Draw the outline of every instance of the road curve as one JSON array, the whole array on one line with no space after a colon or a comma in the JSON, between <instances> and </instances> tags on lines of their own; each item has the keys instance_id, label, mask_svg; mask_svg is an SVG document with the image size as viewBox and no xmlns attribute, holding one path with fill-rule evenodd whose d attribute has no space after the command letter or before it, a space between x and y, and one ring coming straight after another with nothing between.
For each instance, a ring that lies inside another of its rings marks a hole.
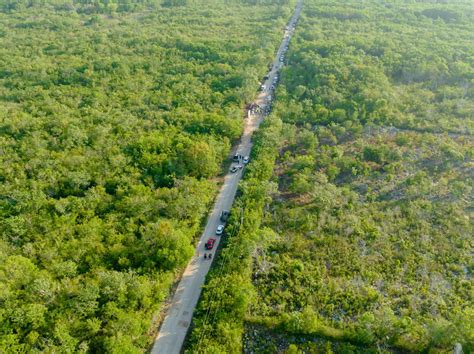
<instances>
[{"instance_id":1,"label":"road curve","mask_svg":"<svg viewBox=\"0 0 474 354\"><path fill-rule=\"evenodd\" d=\"M207 274L212 262L203 258L205 244L210 237L217 238L212 254L214 254L220 240L219 236L215 236L215 231L220 222L220 211L231 209L242 174L242 169L235 173L229 173L225 176L224 183L217 198L213 209L209 217L204 231L197 245L195 254L187 266L177 287L171 303L154 343L151 354L179 354L182 347ZM261 107L265 110L271 103L271 97L273 93L271 87L274 79L283 64L280 59L285 52L302 8L302 0L299 0L294 13L285 31L285 35L279 48L271 70L265 83L266 89L260 92L255 101ZM252 146L251 136L266 116L262 113L249 115L245 122L245 126L241 141L237 148L237 153L249 157Z\"/></svg>"}]
</instances>

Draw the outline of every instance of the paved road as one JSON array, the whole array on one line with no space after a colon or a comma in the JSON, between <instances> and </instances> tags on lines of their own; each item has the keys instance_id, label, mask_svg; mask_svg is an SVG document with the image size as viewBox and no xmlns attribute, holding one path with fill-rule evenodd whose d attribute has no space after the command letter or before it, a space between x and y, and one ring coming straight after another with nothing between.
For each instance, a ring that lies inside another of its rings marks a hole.
<instances>
[{"instance_id":1,"label":"paved road","mask_svg":"<svg viewBox=\"0 0 474 354\"><path fill-rule=\"evenodd\" d=\"M208 219L207 224L197 246L195 254L187 266L179 283L165 318L157 336L151 354L176 354L180 353L186 335L207 274L212 262L203 258L205 244L210 237L216 237L216 243L212 253L214 254L220 240L220 236L215 236L216 227L221 223L219 219L221 211L231 209L242 173L242 169L235 173L228 173L225 177L224 183L216 200L215 205ZM280 46L271 70L268 74L268 78L265 83L266 89L260 92L255 102L264 109L270 106L273 93L272 86L274 79L282 65L280 59L284 54L301 11L302 0L300 0L285 32L285 36ZM249 157L252 146L251 139L253 133L258 127L264 118L265 114L250 114L246 120L244 132L240 143L237 148L237 153Z\"/></svg>"}]
</instances>

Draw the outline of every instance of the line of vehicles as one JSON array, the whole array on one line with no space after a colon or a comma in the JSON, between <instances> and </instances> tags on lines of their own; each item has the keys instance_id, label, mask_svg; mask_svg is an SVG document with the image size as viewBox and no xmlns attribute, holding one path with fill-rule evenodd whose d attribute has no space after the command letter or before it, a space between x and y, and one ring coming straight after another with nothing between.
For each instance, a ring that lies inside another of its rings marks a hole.
<instances>
[{"instance_id":1,"label":"line of vehicles","mask_svg":"<svg viewBox=\"0 0 474 354\"><path fill-rule=\"evenodd\" d=\"M248 164L250 160L248 156L244 156L240 154L237 154L233 156L233 162L237 163L236 165L232 165L229 172L234 173L242 169L244 165Z\"/></svg>"},{"instance_id":2,"label":"line of vehicles","mask_svg":"<svg viewBox=\"0 0 474 354\"><path fill-rule=\"evenodd\" d=\"M223 223L218 225L215 232L216 236L220 236L223 235L225 227L225 223L226 223L230 215L230 211L226 210L222 210L220 216L220 221ZM216 242L216 238L211 236L205 244L205 249L207 250L211 250L213 249ZM205 258L209 257L209 259L213 256L211 255L207 256L205 253L204 255Z\"/></svg>"},{"instance_id":3,"label":"line of vehicles","mask_svg":"<svg viewBox=\"0 0 474 354\"><path fill-rule=\"evenodd\" d=\"M276 74L268 88L270 91L274 91L278 82L279 79L278 74ZM267 89L267 84L263 83L262 85L261 83L260 90L262 91L266 91ZM264 81L268 80L268 76L265 76L264 79Z\"/></svg>"},{"instance_id":4,"label":"line of vehicles","mask_svg":"<svg viewBox=\"0 0 474 354\"><path fill-rule=\"evenodd\" d=\"M261 92L264 92L268 94L266 101L267 101L266 105L264 106L264 110L265 114L269 114L271 112L272 104L272 95L274 92L279 81L278 73L276 73L271 82L267 82L270 77L272 72L274 68L274 64L269 64L269 72L264 76L261 84L259 88ZM277 71L282 65L285 59L285 54L288 49L288 42L291 36L291 34L294 29L294 23L293 25L285 27L285 40L284 45L279 52L279 64L276 64Z\"/></svg>"},{"instance_id":5,"label":"line of vehicles","mask_svg":"<svg viewBox=\"0 0 474 354\"><path fill-rule=\"evenodd\" d=\"M259 109L264 108L264 112L267 114L271 111L272 96L270 93L273 93L279 80L278 72L277 72L270 83L266 83L270 77L274 66L270 63L269 68L269 72L263 78L263 82L260 87L261 91L269 93L267 97L267 103L263 108L256 104L251 104L248 108L249 112L254 113ZM243 169L244 165L248 164L250 160L248 156L243 156L242 154L236 153L232 159L233 163L230 168L230 173L235 173ZM220 216L220 222L215 231L215 236L220 236L224 234L225 224L231 212L227 210L222 210ZM285 54L288 49L288 41L294 28L294 25L285 27L285 36L286 42L280 53L279 59L280 67L283 63ZM213 249L217 240L215 237L210 237L205 244L205 250L209 251ZM204 253L204 259L212 259L212 253Z\"/></svg>"},{"instance_id":6,"label":"line of vehicles","mask_svg":"<svg viewBox=\"0 0 474 354\"><path fill-rule=\"evenodd\" d=\"M232 161L238 164L236 165L232 165L230 169L230 173L234 173L242 169L244 165L248 164L250 161L249 155L248 157L238 153L233 156ZM215 230L215 236L219 236L223 235L225 227L225 223L226 223L230 214L230 210L222 210L220 216L221 225L220 223ZM210 237L205 244L205 250L212 250L216 242L216 237ZM204 256L207 260L207 258L211 259L211 254L207 255L205 252Z\"/></svg>"}]
</instances>

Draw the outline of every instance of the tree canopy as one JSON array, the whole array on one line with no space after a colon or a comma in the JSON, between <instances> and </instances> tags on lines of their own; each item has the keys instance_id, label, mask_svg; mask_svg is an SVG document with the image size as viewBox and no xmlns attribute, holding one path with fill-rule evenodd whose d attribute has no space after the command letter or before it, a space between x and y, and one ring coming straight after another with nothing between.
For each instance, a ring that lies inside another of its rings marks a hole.
<instances>
[{"instance_id":1,"label":"tree canopy","mask_svg":"<svg viewBox=\"0 0 474 354\"><path fill-rule=\"evenodd\" d=\"M244 104L251 99L280 39L280 32L290 13L290 6L269 2L254 5L236 1L188 1L185 6L169 7L150 1L0 1L0 274L0 352L142 352L148 347L157 328L153 322L173 282L194 251L194 243L217 190L222 163L241 134Z\"/></svg>"},{"instance_id":2,"label":"tree canopy","mask_svg":"<svg viewBox=\"0 0 474 354\"><path fill-rule=\"evenodd\" d=\"M472 237L474 77L473 4L466 2L376 2L307 0L287 55L270 122L280 121L262 128L265 135L278 126L278 137L264 154L257 140L252 169L271 168L274 173L250 174L241 186L242 195L239 207L251 209L252 229L238 232L221 253L231 252L246 244L250 248L241 253L240 270L212 274L203 295L188 348L191 353L204 343L216 352L228 350L225 343L238 343L244 352L440 352L451 351L458 342L467 353L474 350L473 323ZM229 278L246 286L244 295L233 293ZM259 190L248 185L259 184L273 187Z\"/></svg>"}]
</instances>

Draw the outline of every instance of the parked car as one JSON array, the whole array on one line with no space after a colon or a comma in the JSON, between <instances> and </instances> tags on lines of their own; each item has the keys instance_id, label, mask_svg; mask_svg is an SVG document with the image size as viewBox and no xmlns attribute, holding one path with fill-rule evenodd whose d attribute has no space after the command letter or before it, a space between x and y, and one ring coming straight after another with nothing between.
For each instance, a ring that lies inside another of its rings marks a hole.
<instances>
[{"instance_id":1,"label":"parked car","mask_svg":"<svg viewBox=\"0 0 474 354\"><path fill-rule=\"evenodd\" d=\"M215 238L212 238L208 239L208 240L205 245L205 249L208 250L214 249L213 248L216 241L216 239Z\"/></svg>"},{"instance_id":2,"label":"parked car","mask_svg":"<svg viewBox=\"0 0 474 354\"><path fill-rule=\"evenodd\" d=\"M245 156L243 159L243 163L246 164L250 163L249 162L249 156Z\"/></svg>"},{"instance_id":3,"label":"parked car","mask_svg":"<svg viewBox=\"0 0 474 354\"><path fill-rule=\"evenodd\" d=\"M237 172L239 169L238 170L237 166L233 166L230 168L230 172L233 173Z\"/></svg>"},{"instance_id":4,"label":"parked car","mask_svg":"<svg viewBox=\"0 0 474 354\"><path fill-rule=\"evenodd\" d=\"M224 210L221 212L220 219L222 222L226 222L230 214L230 211L226 210Z\"/></svg>"},{"instance_id":5,"label":"parked car","mask_svg":"<svg viewBox=\"0 0 474 354\"><path fill-rule=\"evenodd\" d=\"M222 235L224 230L224 225L221 224L220 226L219 224L216 230L216 235Z\"/></svg>"},{"instance_id":6,"label":"parked car","mask_svg":"<svg viewBox=\"0 0 474 354\"><path fill-rule=\"evenodd\" d=\"M235 154L232 159L234 162L239 162L242 158L243 156L240 154Z\"/></svg>"}]
</instances>

